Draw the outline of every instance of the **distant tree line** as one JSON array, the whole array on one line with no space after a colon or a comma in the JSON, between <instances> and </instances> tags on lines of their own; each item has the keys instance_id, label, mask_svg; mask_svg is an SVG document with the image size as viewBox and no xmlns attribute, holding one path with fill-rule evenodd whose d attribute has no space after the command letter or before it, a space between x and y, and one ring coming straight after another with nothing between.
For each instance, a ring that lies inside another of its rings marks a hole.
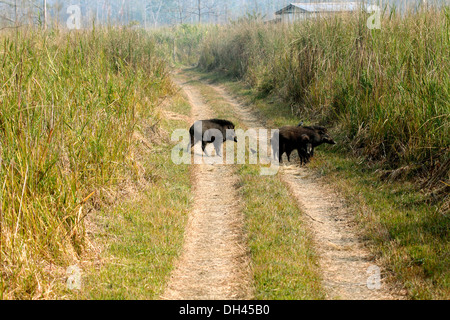
<instances>
[{"instance_id":1,"label":"distant tree line","mask_svg":"<svg viewBox=\"0 0 450 320\"><path fill-rule=\"evenodd\" d=\"M191 23L208 23L221 24L247 14L256 15L266 19L273 18L274 12L294 1L286 0L159 0L0 0L0 28L8 28L25 25L38 25L44 28L57 25L64 26L68 17L67 8L72 5L80 6L82 17L82 27L87 28L93 25L137 25L148 28L169 25ZM405 3L421 2L425 0L381 0L384 4L394 4L401 8ZM329 0L299 0L298 2L326 2ZM448 2L448 0L428 0L428 2ZM369 3L376 3L380 0L363 0Z\"/></svg>"},{"instance_id":2,"label":"distant tree line","mask_svg":"<svg viewBox=\"0 0 450 320\"><path fill-rule=\"evenodd\" d=\"M138 25L146 28L188 23L225 23L248 13L269 16L284 5L288 4L290 0L156 0L0 0L0 27L5 28L26 25L39 25L43 27L58 25L64 27L65 22L68 17L67 8L72 5L76 5L80 7L82 15L82 27L89 27L93 25Z\"/></svg>"}]
</instances>

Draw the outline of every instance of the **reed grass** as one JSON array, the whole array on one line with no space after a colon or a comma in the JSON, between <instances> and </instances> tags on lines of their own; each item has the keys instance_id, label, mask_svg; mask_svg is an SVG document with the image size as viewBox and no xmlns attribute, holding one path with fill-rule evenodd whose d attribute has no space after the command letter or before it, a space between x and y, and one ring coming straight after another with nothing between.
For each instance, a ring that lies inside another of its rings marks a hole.
<instances>
[{"instance_id":1,"label":"reed grass","mask_svg":"<svg viewBox=\"0 0 450 320\"><path fill-rule=\"evenodd\" d=\"M151 31L150 34L153 38L157 46L157 51L160 57L162 57L174 65L178 66L183 65L197 65L201 49L201 45L206 34L207 35L210 29L216 27L205 25L200 25L181 24L181 25L170 27L162 27Z\"/></svg>"},{"instance_id":2,"label":"reed grass","mask_svg":"<svg viewBox=\"0 0 450 320\"><path fill-rule=\"evenodd\" d=\"M401 15L393 12L382 15L381 30L370 30L366 25L369 16L363 13L337 16L288 24L266 24L253 20L213 29L205 36L198 65L204 70L217 70L235 78L242 79L259 92L260 97L272 96L281 99L280 103L289 105L293 115L307 122L316 122L335 127L341 145L356 154L384 164L386 169L408 168L410 177L420 173L431 174L448 161L450 142L449 126L450 108L450 56L447 51L450 46L450 8L445 8L413 11ZM449 179L445 172L441 179Z\"/></svg>"},{"instance_id":3,"label":"reed grass","mask_svg":"<svg viewBox=\"0 0 450 320\"><path fill-rule=\"evenodd\" d=\"M143 32L117 29L68 32L54 30L47 32L32 29L0 33L0 179L1 183L0 196L1 205L0 218L0 298L11 299L52 298L52 286L57 276L55 270L69 266L78 260L86 245L85 217L101 195L101 188L117 185L127 168L126 157L136 121L144 117L158 121L153 111L158 99L173 90L164 61L156 56L154 41Z\"/></svg>"}]
</instances>

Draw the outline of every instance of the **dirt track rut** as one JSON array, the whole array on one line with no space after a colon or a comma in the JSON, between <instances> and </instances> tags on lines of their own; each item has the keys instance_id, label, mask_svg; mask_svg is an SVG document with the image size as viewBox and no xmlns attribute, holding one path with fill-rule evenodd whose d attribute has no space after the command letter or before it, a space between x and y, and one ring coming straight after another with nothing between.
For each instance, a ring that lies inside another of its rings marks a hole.
<instances>
[{"instance_id":1,"label":"dirt track rut","mask_svg":"<svg viewBox=\"0 0 450 320\"><path fill-rule=\"evenodd\" d=\"M233 166L200 164L192 166L192 178L194 197L194 207L188 218L188 222L185 234L183 251L176 265L167 288L162 298L174 300L185 300L248 299L252 298L251 274L245 236L243 229L244 222L238 193L236 186L238 179L234 172ZM198 91L187 82L175 77L175 81L184 91L191 105L191 121L215 117L208 105L204 104ZM194 157L200 157L199 153L193 147ZM210 155L211 150L207 148Z\"/></svg>"},{"instance_id":2,"label":"dirt track rut","mask_svg":"<svg viewBox=\"0 0 450 320\"><path fill-rule=\"evenodd\" d=\"M193 173L194 197L194 208L188 223L183 251L164 296L165 299L249 299L253 297L250 265L243 228L244 223L240 208L240 201L235 186L237 179L232 166L202 164L194 166ZM307 168L300 168L297 164L281 165L279 174L280 178L289 189L302 211L298 217L306 221L311 232L319 259L323 283L327 299L387 300L404 298L400 291L390 286L385 280L386 273L380 268L356 230L352 214L335 191ZM264 128L263 124L250 109L231 96L222 86L207 84L213 88L230 106L238 118L249 128L255 129ZM198 91L188 83L177 79L178 85L183 88L192 106L192 120L211 118L214 116L209 107L202 102L202 98Z\"/></svg>"},{"instance_id":3,"label":"dirt track rut","mask_svg":"<svg viewBox=\"0 0 450 320\"><path fill-rule=\"evenodd\" d=\"M322 277L327 299L364 300L381 300L404 299L399 290L392 287L385 281L385 274L375 261L361 238L356 232L352 214L341 199L333 189L325 184L310 169L299 167L297 163L289 165L280 167L280 178L289 188L292 195L296 200L303 212L303 217L307 221L314 239L316 250L319 256ZM211 85L233 109L235 113L247 127L255 129L264 127L263 123L255 116L251 109L240 103L222 87L217 85Z\"/></svg>"}]
</instances>

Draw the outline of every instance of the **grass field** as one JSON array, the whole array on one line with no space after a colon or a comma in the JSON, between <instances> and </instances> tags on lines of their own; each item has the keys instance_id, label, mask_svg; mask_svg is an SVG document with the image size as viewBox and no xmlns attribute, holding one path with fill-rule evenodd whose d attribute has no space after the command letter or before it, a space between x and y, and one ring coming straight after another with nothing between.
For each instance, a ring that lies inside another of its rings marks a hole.
<instances>
[{"instance_id":1,"label":"grass field","mask_svg":"<svg viewBox=\"0 0 450 320\"><path fill-rule=\"evenodd\" d=\"M450 62L448 53L450 16L449 7L439 9L421 10L403 15L394 14L382 16L382 30L370 30L365 26L367 15L335 17L326 21L318 20L295 24L264 24L252 19L221 27L212 27L203 38L198 65L202 71L212 72L203 76L209 80L224 82L238 96L243 97L270 126L295 125L301 121L307 124L320 124L329 127L339 146L333 149L325 147L311 166L320 172L347 197L359 221L360 230L372 244L372 250L405 286L413 299L447 299L449 295L449 244L450 138Z\"/></svg>"},{"instance_id":2,"label":"grass field","mask_svg":"<svg viewBox=\"0 0 450 320\"><path fill-rule=\"evenodd\" d=\"M155 299L160 297L176 258L180 253L187 214L191 205L189 167L174 165L169 158L172 145L168 138L173 128L188 128L186 119L171 119L165 111L187 116L190 108L185 99L176 92L170 77L170 66L197 65L199 69L191 72L192 77L221 83L247 104L272 128L303 122L327 126L339 145L320 147L310 167L319 173L345 197L372 252L406 289L411 299L449 299L450 119L450 8L445 7L398 14L383 14L380 31L366 28L367 15L337 16L327 20L314 20L292 24L264 24L254 16L223 26L182 26L149 32L126 28L97 29L72 32L18 28L0 32L0 299ZM257 166L245 165L234 168L240 179L239 191L242 198L254 277L256 299L324 299L312 237L299 216L300 211L278 176L261 178ZM218 116L232 120L241 128L246 127L233 114L224 100L210 87L198 81L193 83ZM83 291L71 291L66 288L67 267L79 264L83 273Z\"/></svg>"},{"instance_id":3,"label":"grass field","mask_svg":"<svg viewBox=\"0 0 450 320\"><path fill-rule=\"evenodd\" d=\"M402 168L404 175L428 177L436 175L435 181L448 179L448 174L439 170L441 166L448 166L450 127L450 80L449 61L448 48L450 44L449 30L450 20L450 11L448 7L437 10L410 12L403 16L396 14L385 14L381 20L382 30L370 30L366 25L368 16L364 14L336 16L325 20L311 20L294 24L266 24L253 20L210 29L203 39L198 66L207 71L215 70L234 78L242 80L256 90L259 97L270 97L279 99L281 108L296 118L338 127L338 134L349 152L383 164L387 171ZM437 183L442 188L446 188L445 184Z\"/></svg>"},{"instance_id":4,"label":"grass field","mask_svg":"<svg viewBox=\"0 0 450 320\"><path fill-rule=\"evenodd\" d=\"M100 207L110 189L116 188L136 170L130 156L132 137L138 123L144 118L157 130L161 119L154 110L162 97L174 93L165 62L156 56L154 43L144 32L114 29L76 32L29 30L22 29L12 32L0 33L0 104L1 156L0 179L1 183L0 242L1 265L0 298L12 299L52 298L54 285L64 278L66 268L79 260L88 245L86 238L85 218L90 212Z\"/></svg>"},{"instance_id":5,"label":"grass field","mask_svg":"<svg viewBox=\"0 0 450 320\"><path fill-rule=\"evenodd\" d=\"M96 227L90 238L98 246L87 253L88 261L83 267L83 289L72 291L62 288L61 294L69 298L83 299L144 300L159 299L165 288L175 261L181 251L187 218L192 202L190 179L190 169L188 165L175 165L170 158L172 147L169 132L174 128L183 128L188 125L185 121L162 118L156 141L153 131L145 119L140 123L137 136L133 139L132 154L133 160L138 170L137 175L140 187L126 186L125 193L114 206L108 206L95 214L93 223ZM176 95L164 103L164 110L188 115L190 107L182 96Z\"/></svg>"}]
</instances>

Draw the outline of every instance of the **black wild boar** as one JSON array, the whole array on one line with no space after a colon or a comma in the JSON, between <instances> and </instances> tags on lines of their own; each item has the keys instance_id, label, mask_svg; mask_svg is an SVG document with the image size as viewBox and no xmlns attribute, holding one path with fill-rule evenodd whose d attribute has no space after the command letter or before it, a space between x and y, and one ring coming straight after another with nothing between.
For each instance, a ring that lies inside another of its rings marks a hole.
<instances>
[{"instance_id":1,"label":"black wild boar","mask_svg":"<svg viewBox=\"0 0 450 320\"><path fill-rule=\"evenodd\" d=\"M326 128L322 126L312 125L314 126L299 126L300 128L309 129L314 131L320 135L320 139L315 139L317 143L313 143L313 147L311 152L310 157L313 157L314 153L314 148L324 143L335 145L337 143L329 136L327 128Z\"/></svg>"},{"instance_id":2,"label":"black wild boar","mask_svg":"<svg viewBox=\"0 0 450 320\"><path fill-rule=\"evenodd\" d=\"M299 155L301 164L306 164L314 154L314 148L324 143L333 144L337 144L328 134L326 128L318 126L302 127L286 126L279 129L279 137L277 141L274 136L271 141L273 153L275 158L282 162L282 156L285 151L290 162L290 155L293 150L297 150Z\"/></svg>"},{"instance_id":3,"label":"black wild boar","mask_svg":"<svg viewBox=\"0 0 450 320\"><path fill-rule=\"evenodd\" d=\"M322 126L312 125L314 126L303 126L303 122L302 122L296 126L299 127L313 130L319 133L320 134L327 134L328 132L327 128L326 128Z\"/></svg>"},{"instance_id":4,"label":"black wild boar","mask_svg":"<svg viewBox=\"0 0 450 320\"><path fill-rule=\"evenodd\" d=\"M278 151L277 146L273 144L276 141L275 136L272 142L272 149L274 150L274 157L278 156L278 159L281 163L282 159L282 155L285 151L289 162L292 151L297 150L300 160L300 164L306 164L309 159L310 154L312 149L312 143L311 138L308 134L304 133L298 134L296 127L287 126L280 128L279 133L279 140Z\"/></svg>"},{"instance_id":5,"label":"black wild boar","mask_svg":"<svg viewBox=\"0 0 450 320\"><path fill-rule=\"evenodd\" d=\"M328 131L326 130L328 129L322 126L312 125L314 126L303 126L303 121L297 125L297 127L301 127L307 129L313 130L317 132L322 135L326 135ZM274 159L277 159L279 156L279 149L274 147L278 145L279 140L273 136L271 140L272 147ZM289 127L290 126L286 126L282 128L285 129ZM313 152L313 149L310 151Z\"/></svg>"},{"instance_id":6,"label":"black wild boar","mask_svg":"<svg viewBox=\"0 0 450 320\"><path fill-rule=\"evenodd\" d=\"M305 134L304 133L301 137L303 142L297 150L299 155L301 165L305 165L309 162L313 152L313 148L311 140L309 136Z\"/></svg>"},{"instance_id":7,"label":"black wild boar","mask_svg":"<svg viewBox=\"0 0 450 320\"><path fill-rule=\"evenodd\" d=\"M308 148L307 148L306 144L310 144L311 146L309 136L305 135L295 136L291 134L291 129L296 128L291 126L285 126L279 129L279 135L277 136L273 135L271 139L272 152L274 159L278 159L282 163L282 155L286 152L288 160L290 162L290 155L293 150L297 150L300 154L300 150L305 151L301 153L304 154Z\"/></svg>"},{"instance_id":8,"label":"black wild boar","mask_svg":"<svg viewBox=\"0 0 450 320\"><path fill-rule=\"evenodd\" d=\"M292 151L297 150L299 157L300 161L300 165L306 164L308 163L311 156L312 149L313 149L310 137L306 134L302 134L298 140L297 143L293 144L286 144L285 142L285 151L287 155L288 159L289 162L290 160L290 155Z\"/></svg>"},{"instance_id":9,"label":"black wild boar","mask_svg":"<svg viewBox=\"0 0 450 320\"><path fill-rule=\"evenodd\" d=\"M208 143L213 143L217 155L221 156L220 151L222 144L227 140L231 140L237 142L237 138L234 130L236 126L231 122L227 120L217 119L210 119L208 120L198 120L191 126L189 131L190 135L190 142L186 148L186 152L189 152L189 149L194 146L197 142L202 141L202 149L205 154L209 156L205 149Z\"/></svg>"}]
</instances>

